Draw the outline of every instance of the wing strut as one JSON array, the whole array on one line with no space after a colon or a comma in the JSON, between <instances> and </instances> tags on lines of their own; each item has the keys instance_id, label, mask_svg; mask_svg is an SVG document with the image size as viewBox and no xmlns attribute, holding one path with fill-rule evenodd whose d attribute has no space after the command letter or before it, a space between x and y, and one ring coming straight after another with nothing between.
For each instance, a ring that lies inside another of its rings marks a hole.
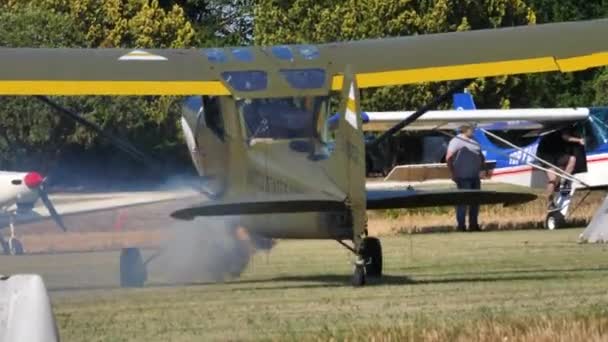
<instances>
[{"instance_id":1,"label":"wing strut","mask_svg":"<svg viewBox=\"0 0 608 342\"><path fill-rule=\"evenodd\" d=\"M444 102L452 98L453 95L470 85L475 79L466 79L459 82L445 93L441 95L431 102L422 107L412 114L380 135L379 137L367 144L367 147L372 148L378 147L382 142L412 123L427 112L436 108Z\"/></svg>"},{"instance_id":2,"label":"wing strut","mask_svg":"<svg viewBox=\"0 0 608 342\"><path fill-rule=\"evenodd\" d=\"M514 144L487 130L482 128L479 128L483 133L489 136L498 140L507 145L532 158L553 169L546 168L529 162L525 162L530 166L543 171L552 173L557 176L565 178L569 180L580 184L588 188L592 187L591 186L578 178L572 175L567 173L556 166L542 159L535 155L528 152Z\"/></svg>"}]
</instances>

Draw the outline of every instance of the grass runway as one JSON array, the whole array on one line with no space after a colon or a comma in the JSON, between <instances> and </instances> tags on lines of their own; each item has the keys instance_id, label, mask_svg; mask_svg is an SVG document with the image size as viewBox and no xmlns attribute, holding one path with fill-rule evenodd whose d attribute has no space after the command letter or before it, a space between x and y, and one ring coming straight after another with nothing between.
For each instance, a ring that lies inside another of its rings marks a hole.
<instances>
[{"instance_id":1,"label":"grass runway","mask_svg":"<svg viewBox=\"0 0 608 342\"><path fill-rule=\"evenodd\" d=\"M383 238L385 276L382 282L374 282L363 288L350 287L351 255L343 248L332 241L280 241L270 254L257 254L240 280L222 284L193 284L185 286L169 286L161 269L152 265L149 284L145 289L118 289L118 252L78 253L0 258L2 274L34 272L42 274L50 291L62 341L190 341L213 340L343 340L458 340L608 340L608 248L601 245L580 245L575 242L582 229L552 231L535 230L471 233L423 234Z\"/></svg>"}]
</instances>

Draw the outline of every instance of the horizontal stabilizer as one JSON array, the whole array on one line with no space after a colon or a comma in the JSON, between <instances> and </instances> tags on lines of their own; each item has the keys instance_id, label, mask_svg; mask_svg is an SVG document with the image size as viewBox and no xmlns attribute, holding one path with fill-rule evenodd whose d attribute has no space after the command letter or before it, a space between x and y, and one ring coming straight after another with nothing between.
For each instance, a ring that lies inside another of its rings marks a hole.
<instances>
[{"instance_id":1,"label":"horizontal stabilizer","mask_svg":"<svg viewBox=\"0 0 608 342\"><path fill-rule=\"evenodd\" d=\"M310 196L304 195L292 196L273 196L265 199L263 198L240 199L216 201L210 201L199 206L178 210L170 215L174 218L184 220L191 220L199 216L221 216L244 215L285 213L322 212L341 211L346 209L345 203L342 201L322 196Z\"/></svg>"},{"instance_id":2,"label":"horizontal stabilizer","mask_svg":"<svg viewBox=\"0 0 608 342\"><path fill-rule=\"evenodd\" d=\"M11 276L0 276L0 341L56 342L60 340L48 292L41 276L34 274L19 274Z\"/></svg>"},{"instance_id":3,"label":"horizontal stabilizer","mask_svg":"<svg viewBox=\"0 0 608 342\"><path fill-rule=\"evenodd\" d=\"M506 206L524 203L535 200L537 196L531 193L495 191L473 190L448 190L428 191L406 190L368 190L367 197L367 206L368 210L430 207L439 206L466 205L503 204Z\"/></svg>"}]
</instances>

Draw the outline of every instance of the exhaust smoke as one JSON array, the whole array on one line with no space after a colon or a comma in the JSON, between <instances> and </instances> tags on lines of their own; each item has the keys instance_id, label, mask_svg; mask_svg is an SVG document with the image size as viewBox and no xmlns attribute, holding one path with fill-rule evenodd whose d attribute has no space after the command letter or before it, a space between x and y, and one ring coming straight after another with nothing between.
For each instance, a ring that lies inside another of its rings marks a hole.
<instances>
[{"instance_id":1,"label":"exhaust smoke","mask_svg":"<svg viewBox=\"0 0 608 342\"><path fill-rule=\"evenodd\" d=\"M252 240L246 230L237 226L238 219L199 218L193 221L178 221L171 230L173 236L161 246L163 250L159 261L163 266L167 280L176 284L207 282L221 282L238 278L246 268L255 250Z\"/></svg>"}]
</instances>

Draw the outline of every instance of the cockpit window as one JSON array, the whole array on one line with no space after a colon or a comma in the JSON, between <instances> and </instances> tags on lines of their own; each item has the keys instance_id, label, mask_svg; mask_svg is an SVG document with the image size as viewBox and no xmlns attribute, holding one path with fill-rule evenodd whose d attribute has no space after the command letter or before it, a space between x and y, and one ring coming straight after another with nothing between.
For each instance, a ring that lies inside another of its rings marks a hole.
<instances>
[{"instance_id":1,"label":"cockpit window","mask_svg":"<svg viewBox=\"0 0 608 342\"><path fill-rule=\"evenodd\" d=\"M291 139L319 137L320 132L317 132L317 121L322 117L325 110L326 101L326 97L295 97L289 98L247 99L237 101L238 110L242 116L248 139L262 138L281 139Z\"/></svg>"},{"instance_id":2,"label":"cockpit window","mask_svg":"<svg viewBox=\"0 0 608 342\"><path fill-rule=\"evenodd\" d=\"M290 85L292 88L299 89L315 89L322 88L325 83L325 70L321 69L291 69L287 70L282 70L280 71L282 75Z\"/></svg>"},{"instance_id":3,"label":"cockpit window","mask_svg":"<svg viewBox=\"0 0 608 342\"><path fill-rule=\"evenodd\" d=\"M312 60L317 59L320 57L320 53L318 48L316 46L312 45L301 45L297 47L297 48L301 56L306 60Z\"/></svg>"},{"instance_id":4,"label":"cockpit window","mask_svg":"<svg viewBox=\"0 0 608 342\"><path fill-rule=\"evenodd\" d=\"M206 55L209 62L216 63L224 63L228 61L228 58L223 49L215 48L211 48L213 49L208 49L204 50Z\"/></svg>"},{"instance_id":5,"label":"cockpit window","mask_svg":"<svg viewBox=\"0 0 608 342\"><path fill-rule=\"evenodd\" d=\"M233 71L223 72L222 75L223 79L233 88L238 91L248 92L255 91L261 91L267 88L268 81L266 72L253 70L254 71Z\"/></svg>"},{"instance_id":6,"label":"cockpit window","mask_svg":"<svg viewBox=\"0 0 608 342\"><path fill-rule=\"evenodd\" d=\"M232 49L232 54L235 58L237 60L243 62L253 62L254 60L254 56L250 48L236 48Z\"/></svg>"},{"instance_id":7,"label":"cockpit window","mask_svg":"<svg viewBox=\"0 0 608 342\"><path fill-rule=\"evenodd\" d=\"M289 46L284 45L280 45L278 46L274 46L270 48L272 53L276 58L289 61L293 60L293 55L291 50Z\"/></svg>"}]
</instances>

